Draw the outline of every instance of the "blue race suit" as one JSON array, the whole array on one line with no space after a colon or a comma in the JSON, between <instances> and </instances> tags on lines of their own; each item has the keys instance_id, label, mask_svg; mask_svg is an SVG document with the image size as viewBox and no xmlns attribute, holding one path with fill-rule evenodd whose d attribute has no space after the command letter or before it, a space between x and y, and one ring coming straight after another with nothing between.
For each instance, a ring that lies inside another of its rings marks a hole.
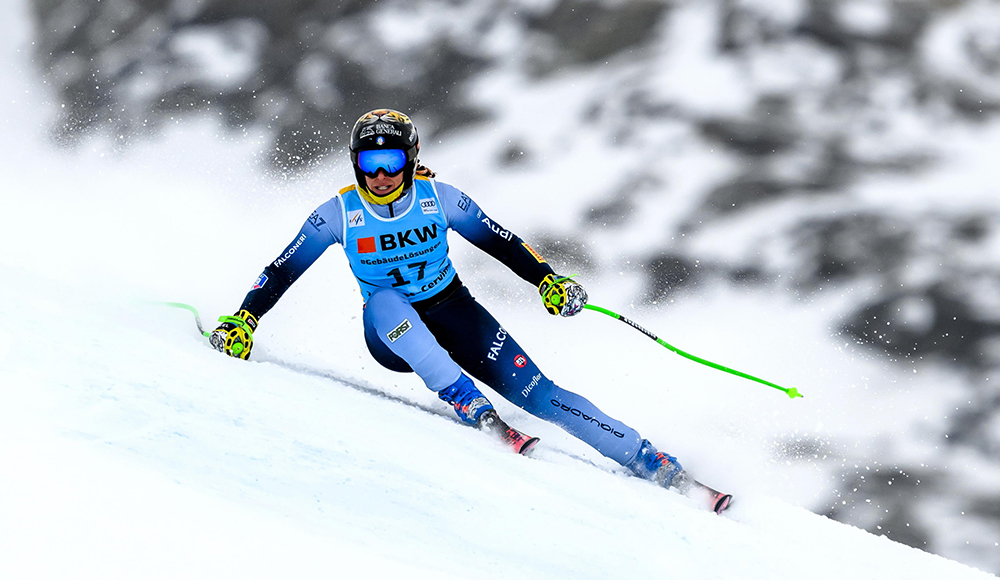
<instances>
[{"instance_id":1,"label":"blue race suit","mask_svg":"<svg viewBox=\"0 0 1000 580\"><path fill-rule=\"evenodd\" d=\"M412 187L391 205L373 206L363 199L351 185L313 212L284 252L262 272L241 306L260 319L290 286L331 244L342 244L365 301L364 329L367 346L375 359L389 370L417 373L431 390L437 391L454 383L464 370L508 400L537 417L551 421L624 466L638 452L642 439L634 429L604 414L587 399L557 386L546 377L507 331L462 285L448 256L447 230L451 229L510 268L517 275L536 286L553 270L544 259L521 239L489 218L470 197L451 185L417 176Z\"/></svg>"}]
</instances>

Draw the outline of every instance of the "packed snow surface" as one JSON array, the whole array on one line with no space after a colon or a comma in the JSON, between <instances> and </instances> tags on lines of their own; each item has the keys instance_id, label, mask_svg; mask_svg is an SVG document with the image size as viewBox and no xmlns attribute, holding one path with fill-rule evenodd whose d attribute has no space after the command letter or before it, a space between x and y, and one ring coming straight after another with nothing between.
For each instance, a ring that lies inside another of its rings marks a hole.
<instances>
[{"instance_id":1,"label":"packed snow surface","mask_svg":"<svg viewBox=\"0 0 1000 580\"><path fill-rule=\"evenodd\" d=\"M534 578L665 577L680 578L988 578L987 574L818 516L738 483L754 477L746 473L730 478L739 502L722 518L684 498L624 474L525 415L509 413L515 426L544 436L533 459L514 455L485 435L460 424L416 387L398 392L340 377L354 362L335 350L327 351L325 364L313 366L290 354L273 355L262 336L258 362L244 362L217 355L196 334L187 313L141 302L142 292L99 278L54 279L43 264L32 270L4 263L0 305L0 397L0 576L7 578L120 578L321 577ZM323 336L302 319L298 336L321 342ZM627 358L627 345L612 354Z\"/></svg>"}]
</instances>

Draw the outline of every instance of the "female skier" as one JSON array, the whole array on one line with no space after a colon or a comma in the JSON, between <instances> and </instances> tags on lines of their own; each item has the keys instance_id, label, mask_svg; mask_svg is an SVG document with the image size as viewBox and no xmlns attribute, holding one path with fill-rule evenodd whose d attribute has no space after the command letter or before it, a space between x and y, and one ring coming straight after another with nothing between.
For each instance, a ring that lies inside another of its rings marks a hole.
<instances>
[{"instance_id":1,"label":"female skier","mask_svg":"<svg viewBox=\"0 0 1000 580\"><path fill-rule=\"evenodd\" d=\"M213 346L228 355L248 359L259 319L272 308L287 289L332 244L342 245L364 297L363 325L366 343L373 357L386 368L399 372L415 372L440 399L452 405L462 422L499 431L514 448L522 452L535 443L500 422L491 404L467 375L471 375L535 417L551 421L639 476L684 493L695 484L674 457L658 451L631 427L603 413L588 400L553 383L461 282L448 256L447 229L452 229L538 288L547 312L568 317L580 312L588 297L581 284L558 276L537 251L487 216L469 196L453 186L434 180L435 174L418 163L419 141L416 129L406 114L380 108L363 115L353 127L349 149L357 183L344 188L310 215L295 238L274 261L265 267L234 316L219 318L223 323L210 335ZM720 513L727 505L712 505Z\"/></svg>"}]
</instances>

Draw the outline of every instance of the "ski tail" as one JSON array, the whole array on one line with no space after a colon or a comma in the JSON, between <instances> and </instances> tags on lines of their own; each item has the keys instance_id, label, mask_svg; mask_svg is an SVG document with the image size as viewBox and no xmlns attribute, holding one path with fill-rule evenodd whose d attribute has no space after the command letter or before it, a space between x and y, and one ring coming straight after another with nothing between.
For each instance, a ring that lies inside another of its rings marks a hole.
<instances>
[{"instance_id":1,"label":"ski tail","mask_svg":"<svg viewBox=\"0 0 1000 580\"><path fill-rule=\"evenodd\" d=\"M501 419L494 409L484 412L480 419L478 425L480 429L493 434L498 437L501 441L515 452L522 455L528 455L539 441L539 437L530 437L511 427Z\"/></svg>"}]
</instances>

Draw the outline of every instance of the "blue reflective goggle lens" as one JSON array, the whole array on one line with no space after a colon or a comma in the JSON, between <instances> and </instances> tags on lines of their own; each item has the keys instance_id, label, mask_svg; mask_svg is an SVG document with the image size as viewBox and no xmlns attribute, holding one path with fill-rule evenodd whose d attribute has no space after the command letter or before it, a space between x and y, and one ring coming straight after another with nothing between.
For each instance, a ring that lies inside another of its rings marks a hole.
<instances>
[{"instance_id":1,"label":"blue reflective goggle lens","mask_svg":"<svg viewBox=\"0 0 1000 580\"><path fill-rule=\"evenodd\" d=\"M377 175L379 169L384 170L387 175L392 176L398 173L404 169L406 162L406 153L400 149L378 149L358 152L358 165L362 172L373 177Z\"/></svg>"}]
</instances>

